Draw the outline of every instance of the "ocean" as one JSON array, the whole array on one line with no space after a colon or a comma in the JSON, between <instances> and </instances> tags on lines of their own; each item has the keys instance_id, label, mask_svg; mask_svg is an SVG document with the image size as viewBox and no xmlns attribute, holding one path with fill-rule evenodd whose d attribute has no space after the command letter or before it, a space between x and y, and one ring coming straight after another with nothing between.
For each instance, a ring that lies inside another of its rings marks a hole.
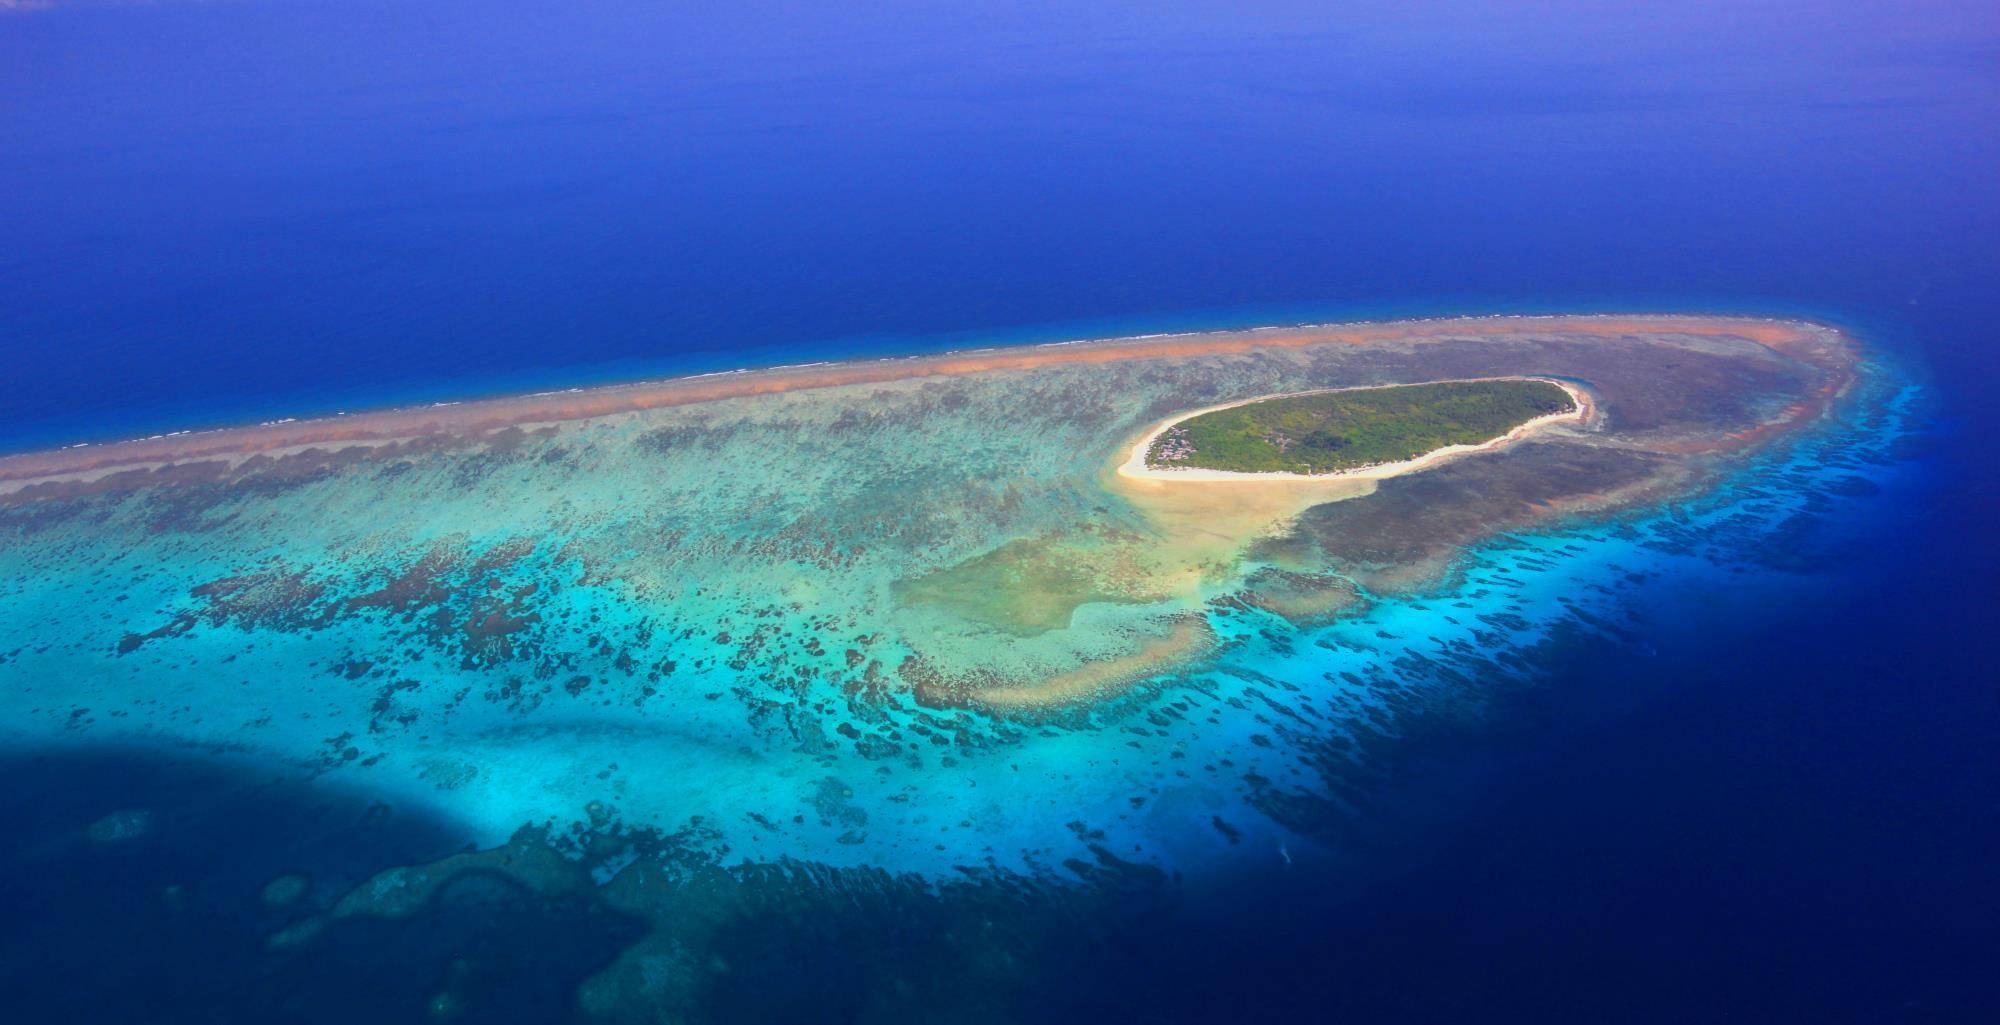
<instances>
[{"instance_id":1,"label":"ocean","mask_svg":"<svg viewBox=\"0 0 2000 1025\"><path fill-rule=\"evenodd\" d=\"M1183 878L1165 909L1078 911L1146 923L1094 942L1005 948L1026 963L936 966L935 985L1008 979L988 1019L1137 1020L1972 1022L2000 1020L1999 936L2000 696L1987 643L2000 622L1995 380L2000 380L2000 14L1987 4L1585 5L1143 5L885 4L858 11L784 4L178 2L0 8L0 452L211 426L777 364L1172 331L1459 313L1690 312L1814 318L1846 329L1881 366L1894 425L1731 484L1746 490L1620 525L1499 539L1477 554L1528 619L1595 585L1629 622L1545 644L1535 681L1478 716L1417 735L1368 797L1344 860L1243 864ZM588 900L511 901L501 879L412 924L349 921L300 955L271 947L289 912L231 898L301 873L324 901L379 871L490 843L517 807L457 807L334 777L274 781L224 741L27 743L8 732L0 991L31 1020L554 1020L576 1012L578 987L649 926ZM924 1003L872 1004L829 950L860 936L969 926L900 896L882 916L800 932L771 916L712 938L713 956L757 984L704 989L699 1016L715 1020L890 1020ZM1442 629L1431 610L1387 609L1346 627L1351 645ZM63 838L122 822L139 841L78 847Z\"/></svg>"}]
</instances>

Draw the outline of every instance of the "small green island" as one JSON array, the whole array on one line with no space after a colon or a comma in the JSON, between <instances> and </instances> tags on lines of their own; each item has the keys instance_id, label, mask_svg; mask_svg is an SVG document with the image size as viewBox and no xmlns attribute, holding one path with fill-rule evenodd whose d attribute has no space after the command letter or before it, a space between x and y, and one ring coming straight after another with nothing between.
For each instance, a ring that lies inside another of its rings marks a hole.
<instances>
[{"instance_id":1,"label":"small green island","mask_svg":"<svg viewBox=\"0 0 2000 1025\"><path fill-rule=\"evenodd\" d=\"M1329 474L1411 459L1448 446L1484 444L1540 417L1575 412L1577 403L1562 386L1543 380L1507 379L1466 381L1317 392L1258 400L1194 415L1161 431L1146 450L1145 466L1152 469L1193 469L1249 473Z\"/></svg>"}]
</instances>

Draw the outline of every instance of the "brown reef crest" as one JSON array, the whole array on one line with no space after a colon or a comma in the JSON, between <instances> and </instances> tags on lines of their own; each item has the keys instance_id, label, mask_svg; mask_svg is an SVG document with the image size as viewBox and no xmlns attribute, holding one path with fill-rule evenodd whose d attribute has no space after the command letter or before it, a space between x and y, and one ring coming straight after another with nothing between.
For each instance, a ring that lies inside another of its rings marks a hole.
<instances>
[{"instance_id":1,"label":"brown reef crest","mask_svg":"<svg viewBox=\"0 0 2000 1025\"><path fill-rule=\"evenodd\" d=\"M380 447L423 448L520 429L629 412L810 389L1085 364L1239 354L1327 345L1364 345L1469 335L1506 336L1557 334L1609 337L1660 334L1738 337L1799 358L1820 347L1831 329L1790 321L1724 317L1649 315L1635 316L1471 317L1282 327L1073 342L737 372L242 426L0 456L0 499L62 496L175 481L225 479L253 467L264 470L357 458L355 451ZM1807 416L1825 396L1804 396L1786 422Z\"/></svg>"}]
</instances>

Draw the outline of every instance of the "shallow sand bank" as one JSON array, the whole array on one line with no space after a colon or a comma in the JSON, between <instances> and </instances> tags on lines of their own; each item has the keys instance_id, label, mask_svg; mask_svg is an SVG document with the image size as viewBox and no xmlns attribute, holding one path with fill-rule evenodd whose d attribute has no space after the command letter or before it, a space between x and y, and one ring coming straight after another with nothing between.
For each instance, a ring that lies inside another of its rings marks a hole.
<instances>
[{"instance_id":1,"label":"shallow sand bank","mask_svg":"<svg viewBox=\"0 0 2000 1025\"><path fill-rule=\"evenodd\" d=\"M1139 640L1131 653L1088 663L1038 681L974 690L956 700L997 712L1016 712L1054 709L1093 703L1113 698L1129 688L1176 665L1194 662L1212 651L1216 642L1214 631L1200 618L1189 617L1175 621L1164 635Z\"/></svg>"}]
</instances>

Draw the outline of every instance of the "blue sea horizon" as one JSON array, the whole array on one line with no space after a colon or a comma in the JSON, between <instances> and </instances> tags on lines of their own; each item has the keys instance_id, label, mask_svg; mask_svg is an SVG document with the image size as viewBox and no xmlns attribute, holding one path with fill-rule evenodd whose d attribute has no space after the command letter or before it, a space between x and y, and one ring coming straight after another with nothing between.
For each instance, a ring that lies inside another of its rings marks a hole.
<instances>
[{"instance_id":1,"label":"blue sea horizon","mask_svg":"<svg viewBox=\"0 0 2000 1025\"><path fill-rule=\"evenodd\" d=\"M1414 737L1340 862L1241 855L1182 876L1179 905L1112 945L1048 952L995 1020L1988 1022L2000 1019L1995 985L2000 713L1987 639L2000 624L2000 402L2000 130L2000 17L1977 3L1515 9L1476 2L1418 15L1392 4L1112 7L1082 13L986 4L835 9L500 3L168 2L0 11L0 453L266 420L774 365L1162 332L1425 316L1618 312L1742 314L1829 322L1860 339L1896 412L1851 435L1813 434L1721 490L1624 517L1497 539L1470 556L1528 591L1572 579L1603 586L1603 606L1540 598L1547 622L1619 608L1616 628L1563 634L1533 679L1480 721ZM309 779L278 782L256 755L177 744L42 744L0 746L13 786L0 805L0 994L28 1020L431 1020L440 978L493 997L473 1021L574 1018L576 988L642 929L579 903L512 904L483 890L417 924L334 929L311 958L272 954L268 940L291 920L258 902L273 880L296 873L322 903L380 871L491 843L494 824L446 801ZM745 933L728 952L763 982L762 1003L717 984L713 1020L865 1020L869 1008L786 937ZM123 822L146 833L137 844L75 844ZM1357 645L1398 623L1355 621Z\"/></svg>"}]
</instances>

